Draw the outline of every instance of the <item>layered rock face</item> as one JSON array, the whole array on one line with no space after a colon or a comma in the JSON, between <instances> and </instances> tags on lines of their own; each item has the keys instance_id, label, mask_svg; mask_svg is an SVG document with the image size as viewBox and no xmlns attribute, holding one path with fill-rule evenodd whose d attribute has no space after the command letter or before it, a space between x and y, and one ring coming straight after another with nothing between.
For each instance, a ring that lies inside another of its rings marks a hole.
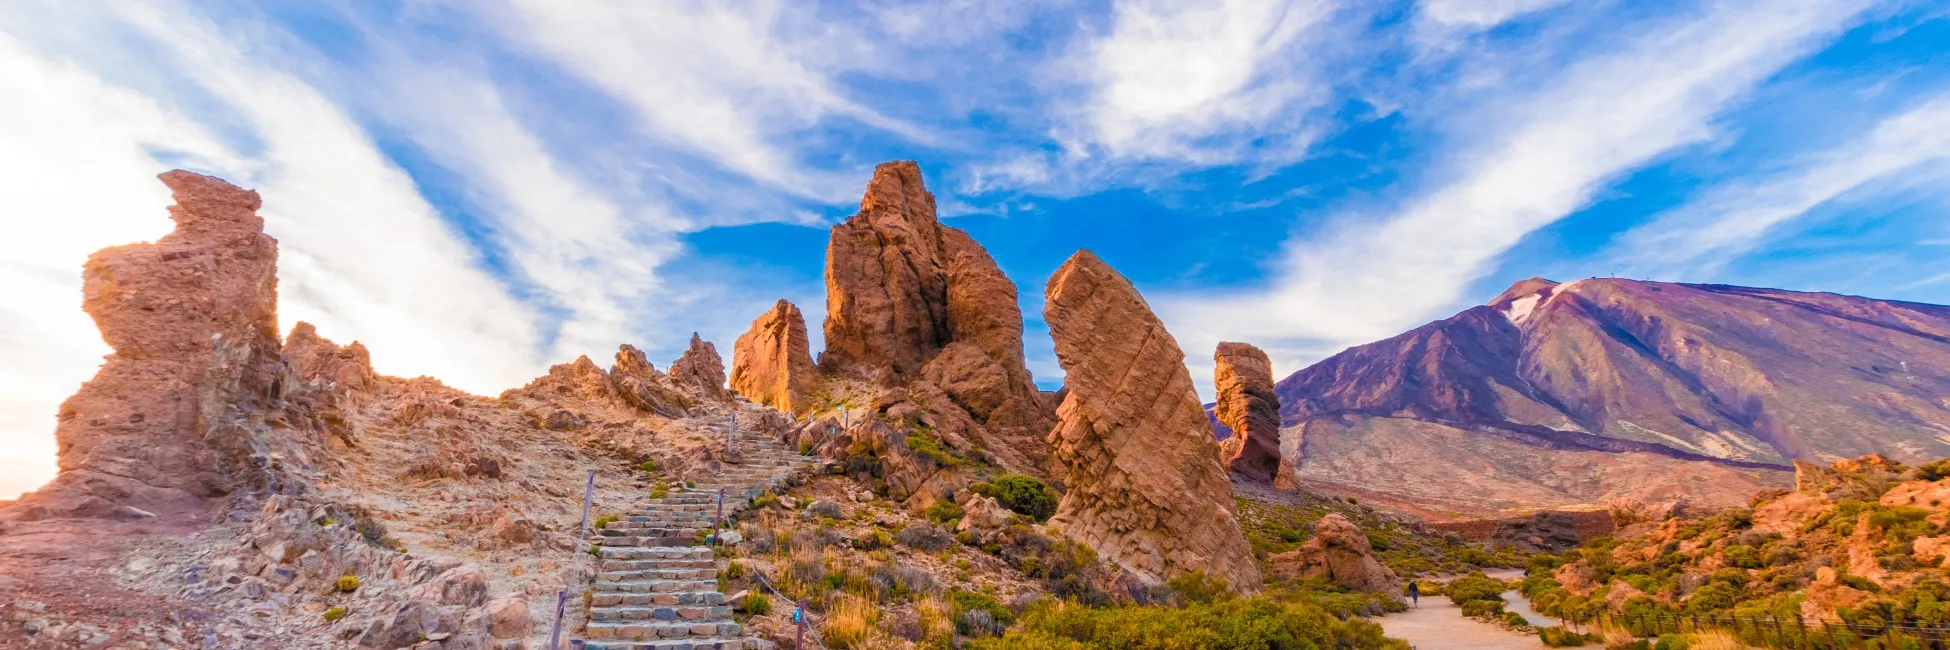
<instances>
[{"instance_id":1,"label":"layered rock face","mask_svg":"<svg viewBox=\"0 0 1950 650\"><path fill-rule=\"evenodd\" d=\"M1270 360L1262 350L1247 343L1221 342L1215 352L1215 384L1217 395L1214 411L1217 419L1232 431L1233 435L1220 443L1221 460L1232 472L1256 480L1281 483L1283 487L1293 484L1290 477L1277 481L1281 476L1280 430L1278 397L1275 393Z\"/></svg>"},{"instance_id":2,"label":"layered rock face","mask_svg":"<svg viewBox=\"0 0 1950 650\"><path fill-rule=\"evenodd\" d=\"M910 160L879 165L866 191L859 213L833 228L828 248L826 272L828 307L820 365L830 375L868 380L883 386L905 386L922 395L940 394L946 399L911 402L949 424L973 424L944 434L972 442L1007 467L1039 473L1046 460L1042 440L1054 420L1023 362L1022 325L1017 289L983 248L963 231L939 223L932 194L924 188L919 167Z\"/></svg>"},{"instance_id":3,"label":"layered rock face","mask_svg":"<svg viewBox=\"0 0 1950 650\"><path fill-rule=\"evenodd\" d=\"M51 516L129 517L191 510L238 487L240 473L261 450L253 439L262 425L252 414L279 397L283 367L276 327L276 241L264 233L258 195L218 179L178 170L160 175L177 202L168 210L177 227L157 242L108 248L91 255L84 269L84 306L113 350L96 376L61 406L57 430L61 472L52 483L22 501Z\"/></svg>"},{"instance_id":4,"label":"layered rock face","mask_svg":"<svg viewBox=\"0 0 1950 650\"><path fill-rule=\"evenodd\" d=\"M1238 523L1230 478L1222 465L1207 417L1197 397L1180 348L1129 281L1088 251L1080 251L1055 272L1047 288L1045 314L1066 379L1067 394L1058 410L1059 422L1050 435L1053 462L1060 466L1070 486L1049 525L1097 549L1102 556L1143 580L1160 581L1195 570L1223 579L1236 590L1252 592L1262 584L1259 569Z\"/></svg>"},{"instance_id":5,"label":"layered rock face","mask_svg":"<svg viewBox=\"0 0 1950 650\"><path fill-rule=\"evenodd\" d=\"M702 399L712 401L728 401L730 396L725 386L727 379L724 364L713 344L702 340L698 334L694 333L687 349L670 367L669 378L687 386Z\"/></svg>"},{"instance_id":6,"label":"layered rock face","mask_svg":"<svg viewBox=\"0 0 1950 650\"><path fill-rule=\"evenodd\" d=\"M1370 541L1361 529L1338 513L1328 513L1314 524L1314 536L1297 549L1270 557L1273 572L1284 578L1295 579L1324 578L1336 585L1353 590L1380 593L1399 598L1403 587L1402 581L1394 572L1374 558Z\"/></svg>"},{"instance_id":7,"label":"layered rock face","mask_svg":"<svg viewBox=\"0 0 1950 650\"><path fill-rule=\"evenodd\" d=\"M749 330L735 342L733 365L729 380L731 389L750 400L790 413L804 413L809 407L806 397L817 385L819 377L811 359L803 315L796 306L781 299L773 308L753 321Z\"/></svg>"}]
</instances>

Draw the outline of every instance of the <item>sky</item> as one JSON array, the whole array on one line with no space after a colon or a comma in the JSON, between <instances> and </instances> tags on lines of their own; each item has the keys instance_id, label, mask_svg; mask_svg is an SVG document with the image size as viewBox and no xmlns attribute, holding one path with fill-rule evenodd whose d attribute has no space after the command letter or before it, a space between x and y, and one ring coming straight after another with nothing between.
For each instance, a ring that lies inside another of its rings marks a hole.
<instances>
[{"instance_id":1,"label":"sky","mask_svg":"<svg viewBox=\"0 0 1950 650\"><path fill-rule=\"evenodd\" d=\"M91 251L166 234L168 193L154 176L173 167L218 175L262 194L268 231L280 241L281 327L311 321L326 338L363 341L383 374L432 376L473 393L496 394L584 353L604 363L626 342L667 365L697 331L725 354L750 321L780 297L800 305L818 339L826 229L853 213L875 163L917 159L945 220L982 241L1021 290L1029 368L1046 389L1062 383L1041 314L1044 281L1078 247L1093 250L1135 282L1186 350L1189 370L1209 398L1214 344L1237 339L1268 349L1280 377L1351 345L1377 340L1488 300L1516 279L1606 276L1751 285L1950 304L1950 3L1858 0L1663 2L1520 0L750 2L547 0L12 1L0 5L0 364L0 499L36 487L54 474L54 413L110 352L80 306L80 266Z\"/></svg>"}]
</instances>

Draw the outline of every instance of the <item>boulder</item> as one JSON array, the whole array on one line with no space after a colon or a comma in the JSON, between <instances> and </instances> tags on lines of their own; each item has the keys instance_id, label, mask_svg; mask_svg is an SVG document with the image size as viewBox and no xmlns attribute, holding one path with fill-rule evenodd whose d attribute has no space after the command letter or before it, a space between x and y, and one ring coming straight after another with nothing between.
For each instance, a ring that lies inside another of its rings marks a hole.
<instances>
[{"instance_id":1,"label":"boulder","mask_svg":"<svg viewBox=\"0 0 1950 650\"><path fill-rule=\"evenodd\" d=\"M527 601L519 597L506 597L488 603L484 608L488 617L489 632L494 639L517 639L526 637L533 630L533 623Z\"/></svg>"},{"instance_id":2,"label":"boulder","mask_svg":"<svg viewBox=\"0 0 1950 650\"><path fill-rule=\"evenodd\" d=\"M1313 537L1297 549L1272 556L1269 561L1276 576L1289 579L1323 578L1334 584L1353 590L1386 594L1399 598L1403 585L1397 574L1374 558L1371 544L1365 533L1357 526L1338 513L1329 513L1314 524Z\"/></svg>"},{"instance_id":3,"label":"boulder","mask_svg":"<svg viewBox=\"0 0 1950 650\"><path fill-rule=\"evenodd\" d=\"M1066 380L1067 394L1058 411L1059 422L1050 435L1053 460L1068 486L1049 527L1096 549L1101 556L1142 579L1157 582L1196 570L1224 580L1235 590L1254 593L1261 585L1260 571L1238 522L1230 477L1219 461L1217 444L1178 345L1130 282L1088 251L1079 251L1057 270L1046 289L1045 315Z\"/></svg>"},{"instance_id":4,"label":"boulder","mask_svg":"<svg viewBox=\"0 0 1950 650\"><path fill-rule=\"evenodd\" d=\"M949 399L922 406L938 413L951 410L974 424L964 436L990 452L994 460L1011 469L1039 473L1047 460L1042 440L1053 422L1053 413L1036 388L1023 360L1022 322L1017 289L981 245L964 232L938 222L933 197L923 185L920 170L912 161L880 164L869 184L858 213L831 229L826 268L828 309L824 327L826 349L820 355L820 367L827 373L901 387L925 379Z\"/></svg>"},{"instance_id":5,"label":"boulder","mask_svg":"<svg viewBox=\"0 0 1950 650\"><path fill-rule=\"evenodd\" d=\"M807 397L814 389L819 379L811 358L803 315L796 306L786 300L779 300L774 307L754 320L749 330L738 338L734 347L734 359L729 381L732 390L752 401L794 414L804 413L810 406Z\"/></svg>"},{"instance_id":6,"label":"boulder","mask_svg":"<svg viewBox=\"0 0 1950 650\"><path fill-rule=\"evenodd\" d=\"M112 351L96 375L59 408L56 430L60 472L50 484L15 503L15 511L32 511L32 517L137 518L144 514L193 513L209 500L264 478L252 478L250 457L275 441L255 415L278 402L284 366L277 330L277 241L264 233L258 194L216 178L178 170L159 175L176 200L168 210L176 228L155 242L106 248L90 256L83 269L83 308L94 320Z\"/></svg>"},{"instance_id":7,"label":"boulder","mask_svg":"<svg viewBox=\"0 0 1950 650\"><path fill-rule=\"evenodd\" d=\"M1231 430L1233 435L1219 444L1222 461L1231 472L1254 480L1277 483L1286 488L1295 487L1290 466L1281 456L1279 405L1269 357L1262 350L1247 343L1221 342L1214 353L1216 398L1214 410L1217 420ZM1288 471L1280 472L1283 465Z\"/></svg>"},{"instance_id":8,"label":"boulder","mask_svg":"<svg viewBox=\"0 0 1950 650\"><path fill-rule=\"evenodd\" d=\"M727 378L723 360L710 342L703 341L697 333L693 333L688 349L670 366L669 377L674 381L689 388L702 400L722 402L730 401L730 393L726 387Z\"/></svg>"}]
</instances>

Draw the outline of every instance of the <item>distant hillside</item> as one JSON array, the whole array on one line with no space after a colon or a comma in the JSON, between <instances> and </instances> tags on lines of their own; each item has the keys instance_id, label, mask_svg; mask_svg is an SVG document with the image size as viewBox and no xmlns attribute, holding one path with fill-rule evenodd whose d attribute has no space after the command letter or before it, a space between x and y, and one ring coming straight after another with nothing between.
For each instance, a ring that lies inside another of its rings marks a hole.
<instances>
[{"instance_id":1,"label":"distant hillside","mask_svg":"<svg viewBox=\"0 0 1950 650\"><path fill-rule=\"evenodd\" d=\"M1589 506L1616 498L1737 504L1758 487L1786 485L1790 460L1828 462L1877 452L1905 462L1950 456L1950 308L1820 293L1607 279L1559 283L1535 277L1515 284L1493 301L1383 341L1352 348L1279 381L1283 423L1301 480L1443 515L1480 515L1535 508Z\"/></svg>"}]
</instances>

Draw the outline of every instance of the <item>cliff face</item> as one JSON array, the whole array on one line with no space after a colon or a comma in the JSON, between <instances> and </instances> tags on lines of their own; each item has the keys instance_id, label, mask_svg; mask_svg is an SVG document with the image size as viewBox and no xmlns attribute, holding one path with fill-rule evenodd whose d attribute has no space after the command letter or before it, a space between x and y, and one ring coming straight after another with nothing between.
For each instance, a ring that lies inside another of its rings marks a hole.
<instances>
[{"instance_id":1,"label":"cliff face","mask_svg":"<svg viewBox=\"0 0 1950 650\"><path fill-rule=\"evenodd\" d=\"M1720 491L1745 484L1784 484L1789 460L1829 461L1873 452L1909 460L1950 455L1950 343L1950 308L1840 296L1722 286L1597 279L1561 284L1534 278L1517 284L1490 303L1380 342L1350 349L1279 382L1283 422L1308 432L1297 454L1300 475L1308 480L1352 487L1359 472L1401 475L1399 485L1361 481L1377 497L1414 502L1424 475L1466 479L1509 508L1599 504L1616 495L1661 491L1713 505L1733 505L1744 495ZM1589 452L1615 456L1648 469L1649 475L1600 472L1597 484L1573 485L1549 477ZM1379 459L1408 446L1434 449L1421 468ZM1452 459L1486 457L1509 474L1489 475ZM1693 476L1695 484L1673 486L1659 466Z\"/></svg>"},{"instance_id":2,"label":"cliff face","mask_svg":"<svg viewBox=\"0 0 1950 650\"><path fill-rule=\"evenodd\" d=\"M1047 462L1042 440L1054 420L1023 361L1022 320L1016 288L985 250L963 231L939 223L932 194L924 188L918 165L904 161L880 164L868 186L859 212L831 230L826 267L828 312L824 325L826 349L820 354L820 367L828 375L906 391L877 401L882 410L908 404L925 412L929 424L951 441L982 447L985 453L1013 469L1040 474Z\"/></svg>"},{"instance_id":3,"label":"cliff face","mask_svg":"<svg viewBox=\"0 0 1950 650\"><path fill-rule=\"evenodd\" d=\"M160 176L177 201L168 211L177 228L156 242L104 249L90 257L84 270L84 307L114 350L95 377L61 406L57 430L61 472L55 481L22 501L51 516L138 518L154 514L191 512L245 484L253 458L264 460L266 430L260 413L280 398L283 365L276 328L276 241L264 234L258 195L215 178L175 170Z\"/></svg>"},{"instance_id":4,"label":"cliff face","mask_svg":"<svg viewBox=\"0 0 1950 650\"><path fill-rule=\"evenodd\" d=\"M1090 545L1110 561L1142 579L1158 582L1195 569L1225 580L1234 589L1251 592L1261 585L1260 571L1238 523L1231 480L1221 463L1206 413L1197 398L1181 349L1130 283L1088 251L1080 251L1055 272L1047 288L1045 314L1066 379L1067 393L1058 411L1060 421L1050 436L1053 462L1060 465L1069 484L1050 526Z\"/></svg>"}]
</instances>

